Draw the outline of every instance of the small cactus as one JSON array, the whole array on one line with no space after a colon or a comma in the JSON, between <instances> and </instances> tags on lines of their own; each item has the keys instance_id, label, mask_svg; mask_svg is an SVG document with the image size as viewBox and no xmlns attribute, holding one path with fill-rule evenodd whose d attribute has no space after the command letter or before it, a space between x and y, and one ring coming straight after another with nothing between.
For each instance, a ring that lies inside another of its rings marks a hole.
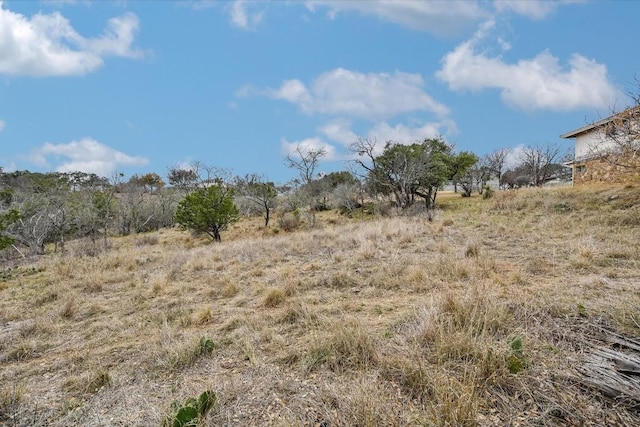
<instances>
[{"instance_id":1,"label":"small cactus","mask_svg":"<svg viewBox=\"0 0 640 427\"><path fill-rule=\"evenodd\" d=\"M192 397L188 398L183 405L176 401L171 405L172 409L172 414L168 416L164 423L164 427L182 427L197 426L199 422L205 419L208 413L216 403L217 397L214 391L208 390L200 395L197 399Z\"/></svg>"}]
</instances>

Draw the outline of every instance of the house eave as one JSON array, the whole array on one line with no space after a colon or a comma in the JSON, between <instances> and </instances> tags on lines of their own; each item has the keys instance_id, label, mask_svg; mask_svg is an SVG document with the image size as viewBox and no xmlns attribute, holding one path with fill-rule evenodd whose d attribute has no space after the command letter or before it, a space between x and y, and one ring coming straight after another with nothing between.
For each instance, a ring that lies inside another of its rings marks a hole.
<instances>
[{"instance_id":1,"label":"house eave","mask_svg":"<svg viewBox=\"0 0 640 427\"><path fill-rule=\"evenodd\" d=\"M561 138L566 139L574 138L582 134L586 133L607 123L611 121L613 117L609 117L609 118L601 120L574 130L561 135L560 136Z\"/></svg>"},{"instance_id":2,"label":"house eave","mask_svg":"<svg viewBox=\"0 0 640 427\"><path fill-rule=\"evenodd\" d=\"M634 116L640 112L640 105L635 107L629 108L617 114L615 114L609 117L587 125L569 132L560 135L561 138L566 139L574 138L580 135L591 131L596 128L600 127L623 115L627 115Z\"/></svg>"}]
</instances>

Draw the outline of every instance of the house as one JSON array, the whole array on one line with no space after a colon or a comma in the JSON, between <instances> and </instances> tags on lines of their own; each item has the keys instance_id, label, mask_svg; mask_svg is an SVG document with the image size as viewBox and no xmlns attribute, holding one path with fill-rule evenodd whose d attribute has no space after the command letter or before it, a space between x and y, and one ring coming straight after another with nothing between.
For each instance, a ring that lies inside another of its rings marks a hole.
<instances>
[{"instance_id":1,"label":"house","mask_svg":"<svg viewBox=\"0 0 640 427\"><path fill-rule=\"evenodd\" d=\"M640 105L628 109L604 119L563 134L561 138L568 139L575 138L575 153L574 160L565 164L573 168L573 184L580 184L590 182L626 182L638 179L638 173L640 169Z\"/></svg>"}]
</instances>

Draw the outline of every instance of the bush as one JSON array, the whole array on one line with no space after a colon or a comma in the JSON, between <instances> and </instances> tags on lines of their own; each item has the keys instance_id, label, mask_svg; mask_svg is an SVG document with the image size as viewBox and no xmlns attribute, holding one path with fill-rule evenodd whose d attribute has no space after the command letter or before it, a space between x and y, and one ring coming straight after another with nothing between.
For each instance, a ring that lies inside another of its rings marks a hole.
<instances>
[{"instance_id":1,"label":"bush","mask_svg":"<svg viewBox=\"0 0 640 427\"><path fill-rule=\"evenodd\" d=\"M283 230L288 232L293 230L299 227L301 223L301 217L300 213L298 209L297 209L292 212L285 213L281 216L278 222L278 226Z\"/></svg>"},{"instance_id":2,"label":"bush","mask_svg":"<svg viewBox=\"0 0 640 427\"><path fill-rule=\"evenodd\" d=\"M492 198L494 194L494 190L487 184L483 186L482 191L482 197L483 199L487 199Z\"/></svg>"},{"instance_id":3,"label":"bush","mask_svg":"<svg viewBox=\"0 0 640 427\"><path fill-rule=\"evenodd\" d=\"M176 222L185 228L189 229L197 233L205 233L217 241L221 240L220 233L230 225L238 221L240 217L238 210L234 203L233 196L233 191L221 185L212 185L208 187L199 189L187 195L179 204L176 213Z\"/></svg>"},{"instance_id":4,"label":"bush","mask_svg":"<svg viewBox=\"0 0 640 427\"><path fill-rule=\"evenodd\" d=\"M362 206L359 200L359 187L354 184L339 184L333 191L333 205L343 214L349 213Z\"/></svg>"},{"instance_id":5,"label":"bush","mask_svg":"<svg viewBox=\"0 0 640 427\"><path fill-rule=\"evenodd\" d=\"M394 204L387 202L383 203L380 203L375 205L375 211L376 215L384 217L389 217L394 215L397 214L397 210Z\"/></svg>"}]
</instances>

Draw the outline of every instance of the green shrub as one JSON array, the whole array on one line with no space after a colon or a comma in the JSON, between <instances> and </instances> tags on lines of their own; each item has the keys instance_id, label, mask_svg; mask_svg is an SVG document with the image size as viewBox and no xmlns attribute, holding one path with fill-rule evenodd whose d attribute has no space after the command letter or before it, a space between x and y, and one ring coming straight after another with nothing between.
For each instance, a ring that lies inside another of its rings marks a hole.
<instances>
[{"instance_id":1,"label":"green shrub","mask_svg":"<svg viewBox=\"0 0 640 427\"><path fill-rule=\"evenodd\" d=\"M563 213L568 212L572 210L572 208L570 204L566 202L562 202L554 205L554 211L557 213Z\"/></svg>"},{"instance_id":2,"label":"green shrub","mask_svg":"<svg viewBox=\"0 0 640 427\"><path fill-rule=\"evenodd\" d=\"M234 203L233 194L233 190L222 185L212 185L206 188L201 188L187 195L178 205L175 215L175 220L179 225L196 233L204 233L208 235L217 242L221 241L220 233L236 222L240 219L239 211Z\"/></svg>"},{"instance_id":3,"label":"green shrub","mask_svg":"<svg viewBox=\"0 0 640 427\"><path fill-rule=\"evenodd\" d=\"M483 199L487 199L492 198L494 194L494 190L487 184L482 187L482 197Z\"/></svg>"}]
</instances>

